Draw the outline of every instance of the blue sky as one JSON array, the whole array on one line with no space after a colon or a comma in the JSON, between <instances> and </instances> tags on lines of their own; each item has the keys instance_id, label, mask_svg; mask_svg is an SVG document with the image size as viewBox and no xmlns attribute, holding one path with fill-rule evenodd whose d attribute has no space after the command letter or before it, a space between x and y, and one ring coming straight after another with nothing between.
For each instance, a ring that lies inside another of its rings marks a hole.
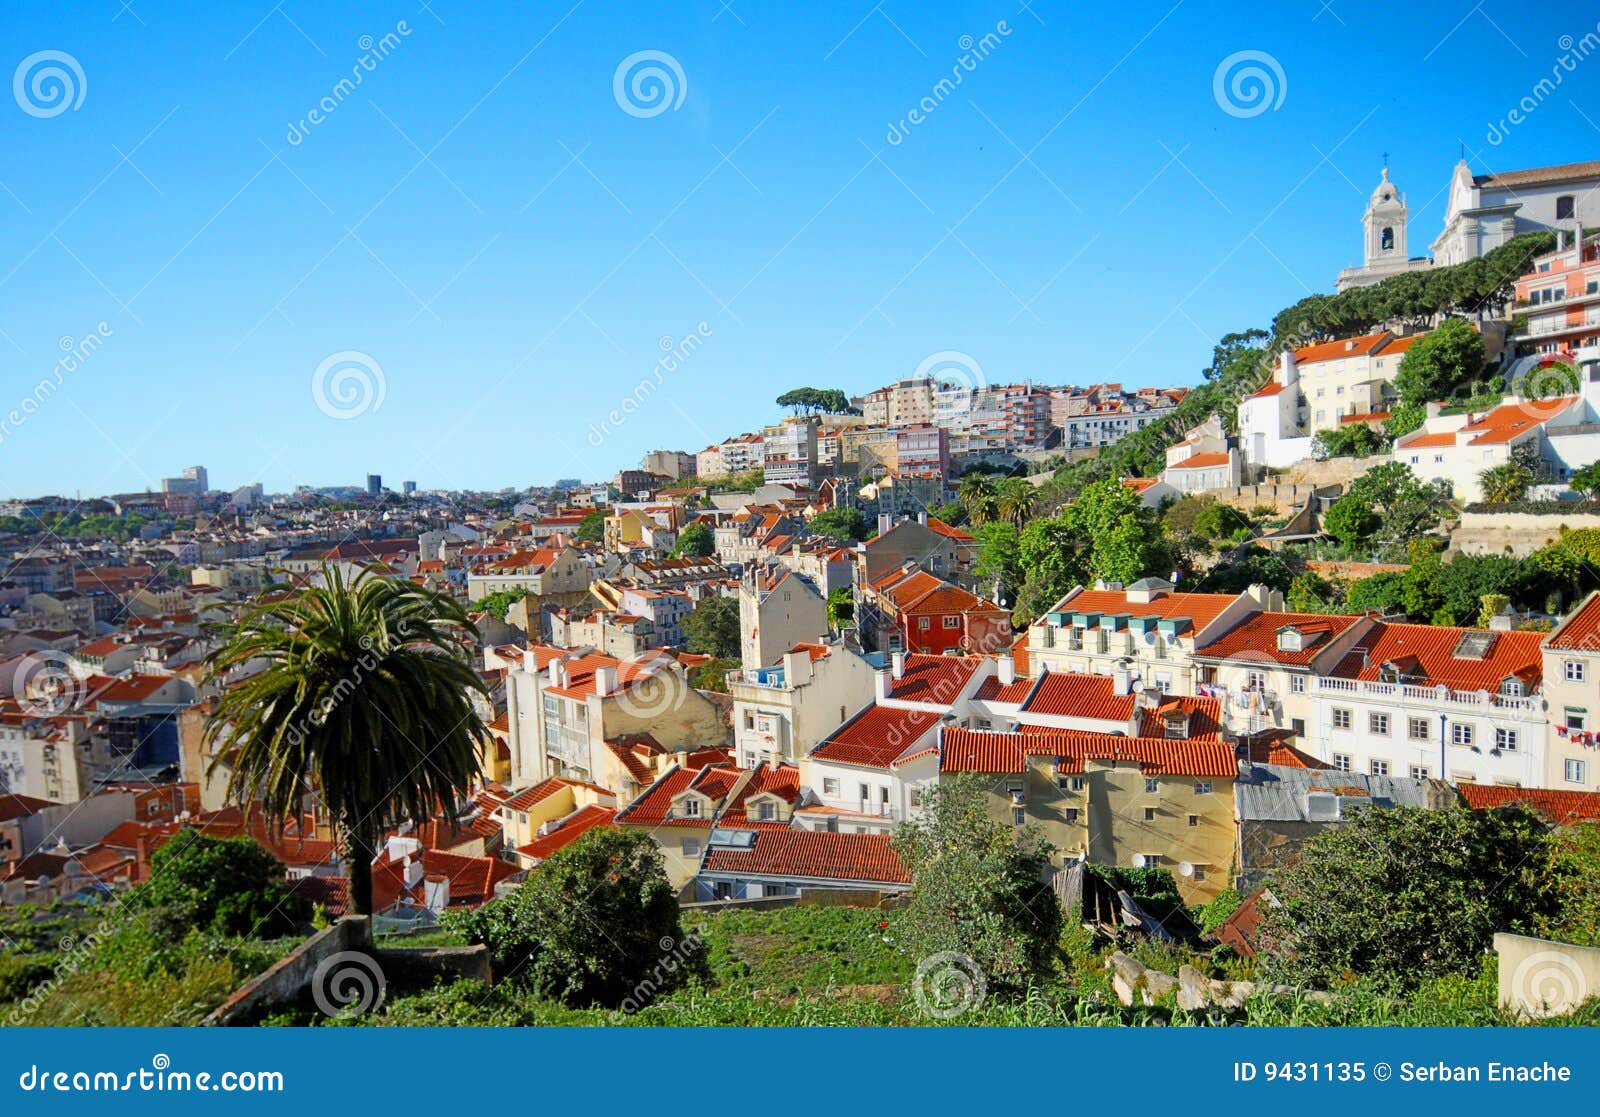
<instances>
[{"instance_id":1,"label":"blue sky","mask_svg":"<svg viewBox=\"0 0 1600 1117\"><path fill-rule=\"evenodd\" d=\"M81 104L64 110L28 84L0 109L0 347L9 412L49 377L62 349L105 325L102 344L19 422L0 422L0 496L143 491L187 464L207 464L214 486L358 483L368 470L428 486L494 488L609 475L654 447L693 449L776 418L775 395L799 384L867 391L946 349L971 354L989 381L1193 383L1222 333L1265 323L1360 255L1359 216L1385 153L1413 208L1411 252L1422 254L1442 223L1444 187L1463 146L1478 173L1594 158L1600 145L1599 56L1585 59L1498 144L1487 134L1600 16L1584 6L1283 0L1246 15L1239 4L883 3L654 2L354 4L14 0L0 16L7 68L42 50L68 54L82 73ZM1281 71L1281 104L1226 112L1212 93L1218 64L1240 50L1268 53ZM639 51L668 54L684 77L677 107L618 103L613 76ZM699 330L704 340L620 426L605 421L676 341ZM318 402L313 375L333 355L354 352L354 374L383 395ZM889 130L928 96L937 106L890 143ZM966 52L971 66L953 91L934 93ZM336 106L316 124L307 115L328 96ZM333 94L355 69L361 84Z\"/></svg>"}]
</instances>

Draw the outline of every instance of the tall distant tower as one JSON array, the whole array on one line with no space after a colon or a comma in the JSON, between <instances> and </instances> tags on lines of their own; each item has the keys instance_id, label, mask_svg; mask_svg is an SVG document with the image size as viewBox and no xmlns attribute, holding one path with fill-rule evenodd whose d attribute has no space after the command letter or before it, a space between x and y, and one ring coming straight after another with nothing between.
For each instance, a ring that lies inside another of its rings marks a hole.
<instances>
[{"instance_id":1,"label":"tall distant tower","mask_svg":"<svg viewBox=\"0 0 1600 1117\"><path fill-rule=\"evenodd\" d=\"M1411 260L1407 252L1407 230L1409 214L1403 195L1390 179L1387 165L1384 165L1379 183L1372 193L1362 219L1365 234L1363 266L1344 269L1338 276L1336 289L1342 291L1349 288L1373 285L1393 275L1430 266L1426 259Z\"/></svg>"},{"instance_id":2,"label":"tall distant tower","mask_svg":"<svg viewBox=\"0 0 1600 1117\"><path fill-rule=\"evenodd\" d=\"M1363 220L1366 233L1364 266L1370 268L1407 261L1407 226L1409 211L1400 192L1389 179L1388 168L1384 166L1380 183L1371 196Z\"/></svg>"}]
</instances>

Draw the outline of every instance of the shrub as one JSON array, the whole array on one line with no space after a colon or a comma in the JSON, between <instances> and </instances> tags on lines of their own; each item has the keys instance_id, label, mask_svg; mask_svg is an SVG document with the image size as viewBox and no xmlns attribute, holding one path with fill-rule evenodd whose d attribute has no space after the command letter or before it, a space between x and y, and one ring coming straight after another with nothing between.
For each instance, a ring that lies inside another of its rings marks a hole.
<instances>
[{"instance_id":1,"label":"shrub","mask_svg":"<svg viewBox=\"0 0 1600 1117\"><path fill-rule=\"evenodd\" d=\"M178 940L189 929L227 935L273 937L293 933L309 914L306 904L285 889L283 867L272 855L250 839L219 839L185 829L152 855L150 878L131 892L125 901L136 910L156 910Z\"/></svg>"}]
</instances>

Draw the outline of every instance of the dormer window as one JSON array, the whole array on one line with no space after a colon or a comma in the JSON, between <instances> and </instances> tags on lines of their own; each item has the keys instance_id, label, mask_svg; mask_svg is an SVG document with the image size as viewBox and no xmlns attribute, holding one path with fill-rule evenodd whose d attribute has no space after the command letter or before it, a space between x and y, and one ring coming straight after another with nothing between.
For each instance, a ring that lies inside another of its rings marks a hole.
<instances>
[{"instance_id":1,"label":"dormer window","mask_svg":"<svg viewBox=\"0 0 1600 1117\"><path fill-rule=\"evenodd\" d=\"M1297 628L1291 626L1279 629L1277 636L1277 646L1279 651L1294 652L1301 652L1304 647L1304 634Z\"/></svg>"},{"instance_id":2,"label":"dormer window","mask_svg":"<svg viewBox=\"0 0 1600 1117\"><path fill-rule=\"evenodd\" d=\"M1187 739L1189 735L1189 716L1185 711L1166 715L1165 720L1165 734L1168 739Z\"/></svg>"},{"instance_id":3,"label":"dormer window","mask_svg":"<svg viewBox=\"0 0 1600 1117\"><path fill-rule=\"evenodd\" d=\"M687 818L700 818L702 815L702 804L700 799L695 797L683 799L682 803L683 815Z\"/></svg>"},{"instance_id":4,"label":"dormer window","mask_svg":"<svg viewBox=\"0 0 1600 1117\"><path fill-rule=\"evenodd\" d=\"M1508 697L1525 697L1526 689L1522 681L1514 677L1508 677L1501 682L1500 689L1500 695Z\"/></svg>"}]
</instances>

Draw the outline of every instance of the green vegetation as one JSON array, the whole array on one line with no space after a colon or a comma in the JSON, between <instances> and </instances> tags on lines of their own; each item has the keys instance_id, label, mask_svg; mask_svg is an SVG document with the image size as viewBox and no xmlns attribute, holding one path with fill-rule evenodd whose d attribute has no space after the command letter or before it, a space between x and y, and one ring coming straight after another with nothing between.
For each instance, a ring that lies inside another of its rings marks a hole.
<instances>
[{"instance_id":1,"label":"green vegetation","mask_svg":"<svg viewBox=\"0 0 1600 1117\"><path fill-rule=\"evenodd\" d=\"M1600 499L1600 460L1576 470L1569 480L1569 484L1573 491L1582 494L1590 500Z\"/></svg>"},{"instance_id":2,"label":"green vegetation","mask_svg":"<svg viewBox=\"0 0 1600 1117\"><path fill-rule=\"evenodd\" d=\"M510 606L528 596L529 591L525 589L493 591L470 605L471 612L481 611L489 613L502 621L506 619Z\"/></svg>"},{"instance_id":3,"label":"green vegetation","mask_svg":"<svg viewBox=\"0 0 1600 1117\"><path fill-rule=\"evenodd\" d=\"M811 534L829 536L843 543L861 542L870 537L873 531L862 512L854 508L836 508L817 513L808 524Z\"/></svg>"},{"instance_id":4,"label":"green vegetation","mask_svg":"<svg viewBox=\"0 0 1600 1117\"><path fill-rule=\"evenodd\" d=\"M1388 449L1392 438L1384 432L1380 432L1366 423L1350 423L1335 429L1321 431L1313 438L1312 455L1317 461L1337 457L1366 457L1380 453Z\"/></svg>"},{"instance_id":5,"label":"green vegetation","mask_svg":"<svg viewBox=\"0 0 1600 1117\"><path fill-rule=\"evenodd\" d=\"M0 517L0 533L30 534L44 531L64 539L114 539L120 542L127 542L138 537L143 528L151 524L166 525L169 521L164 517L150 517L141 513L131 512L121 517L101 514L85 515L74 513L36 517L29 515Z\"/></svg>"},{"instance_id":6,"label":"green vegetation","mask_svg":"<svg viewBox=\"0 0 1600 1117\"><path fill-rule=\"evenodd\" d=\"M1521 501L1538 479L1538 455L1531 445L1527 444L1513 451L1508 461L1482 471L1480 481L1483 491L1483 503L1490 505L1509 505Z\"/></svg>"},{"instance_id":7,"label":"green vegetation","mask_svg":"<svg viewBox=\"0 0 1600 1117\"><path fill-rule=\"evenodd\" d=\"M473 664L470 621L461 604L405 580L363 572L348 584L337 567L323 566L320 585L289 596L259 600L234 627L223 628L225 642L208 660L211 680L220 680L264 660L267 666L242 682L223 687L204 729L215 755L209 772L228 771L228 794L235 803L258 804L270 819L297 818L308 786L317 788L323 809L343 828L349 853L350 903L355 914L372 912L371 866L379 835L404 822L431 818L440 808L463 800L479 774L479 743L488 735L470 696L488 691Z\"/></svg>"},{"instance_id":8,"label":"green vegetation","mask_svg":"<svg viewBox=\"0 0 1600 1117\"><path fill-rule=\"evenodd\" d=\"M1027 523L1018 536L1018 565L1022 580L1016 612L1016 623L1025 623L1041 614L1072 587L1103 579L1130 583L1150 573L1170 571L1174 552L1161 533L1156 512L1143 506L1138 495L1114 477L1090 484L1055 516L1036 518Z\"/></svg>"},{"instance_id":9,"label":"green vegetation","mask_svg":"<svg viewBox=\"0 0 1600 1117\"><path fill-rule=\"evenodd\" d=\"M1559 909L1546 873L1554 841L1543 823L1518 807L1487 811L1359 808L1348 825L1322 831L1305 844L1300 864L1275 874L1270 886L1279 906L1266 906L1261 926L1262 939L1276 957L1271 969L1283 980L1327 989L1359 976L1386 988L1410 992L1427 980L1474 973L1497 931L1530 932Z\"/></svg>"},{"instance_id":10,"label":"green vegetation","mask_svg":"<svg viewBox=\"0 0 1600 1117\"><path fill-rule=\"evenodd\" d=\"M1485 352L1481 334L1462 318L1449 318L1410 346L1402 358L1395 380L1395 389L1403 403L1414 405L1451 399L1479 381L1484 369Z\"/></svg>"},{"instance_id":11,"label":"green vegetation","mask_svg":"<svg viewBox=\"0 0 1600 1117\"><path fill-rule=\"evenodd\" d=\"M852 587L846 586L830 591L827 598L827 616L830 629L835 632L843 631L854 623L854 597Z\"/></svg>"},{"instance_id":12,"label":"green vegetation","mask_svg":"<svg viewBox=\"0 0 1600 1117\"><path fill-rule=\"evenodd\" d=\"M581 521L575 533L575 539L584 542L601 542L604 538L604 533L607 517L605 511L595 510L586 514Z\"/></svg>"},{"instance_id":13,"label":"green vegetation","mask_svg":"<svg viewBox=\"0 0 1600 1117\"><path fill-rule=\"evenodd\" d=\"M914 878L906 907L896 915L896 943L913 959L958 953L981 970L991 990L1019 992L1045 981L1053 969L1055 947L1061 931L1061 910L1055 894L1045 881L1051 849L1028 827L1020 829L995 822L988 814L989 789L983 777L972 776L939 783L925 792L922 814L898 826L891 843Z\"/></svg>"},{"instance_id":14,"label":"green vegetation","mask_svg":"<svg viewBox=\"0 0 1600 1117\"><path fill-rule=\"evenodd\" d=\"M506 981L541 999L557 1000L569 1006L635 1009L656 996L669 993L705 971L703 942L683 934L675 892L667 879L660 850L649 833L597 828L540 864L538 871L508 896L458 918L465 939L490 947L495 971L506 975Z\"/></svg>"},{"instance_id":15,"label":"green vegetation","mask_svg":"<svg viewBox=\"0 0 1600 1117\"><path fill-rule=\"evenodd\" d=\"M303 903L286 890L283 865L257 843L249 839L222 840L185 829L150 856L150 880L131 893L126 903L134 909L156 911L163 922L222 936L271 938L291 934L311 915Z\"/></svg>"},{"instance_id":16,"label":"green vegetation","mask_svg":"<svg viewBox=\"0 0 1600 1117\"><path fill-rule=\"evenodd\" d=\"M702 599L681 623L688 651L718 658L737 658L740 654L739 604L736 598L714 595Z\"/></svg>"},{"instance_id":17,"label":"green vegetation","mask_svg":"<svg viewBox=\"0 0 1600 1117\"><path fill-rule=\"evenodd\" d=\"M676 544L671 553L672 557L681 558L707 558L715 553L715 538L713 529L705 523L696 522L686 526L679 536Z\"/></svg>"},{"instance_id":18,"label":"green vegetation","mask_svg":"<svg viewBox=\"0 0 1600 1117\"><path fill-rule=\"evenodd\" d=\"M1433 531L1453 510L1443 482L1423 482L1416 478L1406 464L1387 461L1368 470L1353 480L1344 494L1330 508L1324 522L1325 529L1348 548L1371 543L1405 546L1407 542Z\"/></svg>"},{"instance_id":19,"label":"green vegetation","mask_svg":"<svg viewBox=\"0 0 1600 1117\"><path fill-rule=\"evenodd\" d=\"M788 408L796 415L821 412L835 414L844 414L852 411L848 395L840 389L821 389L802 387L787 392L777 397L775 402L780 406Z\"/></svg>"}]
</instances>

